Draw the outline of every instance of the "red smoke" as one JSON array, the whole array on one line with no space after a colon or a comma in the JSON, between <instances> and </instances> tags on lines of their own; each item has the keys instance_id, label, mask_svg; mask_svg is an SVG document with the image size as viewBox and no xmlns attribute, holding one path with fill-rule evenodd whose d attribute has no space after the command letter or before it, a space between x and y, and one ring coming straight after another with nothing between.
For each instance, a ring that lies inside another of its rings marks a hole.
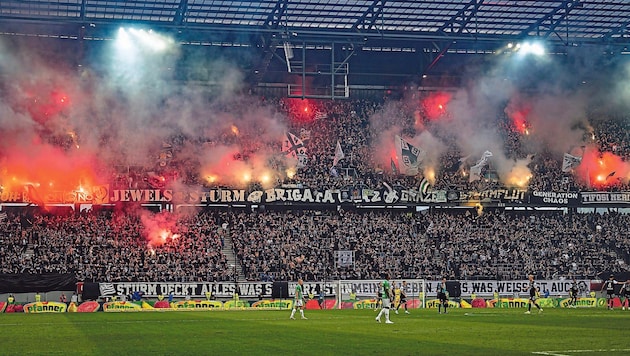
<instances>
[{"instance_id":1,"label":"red smoke","mask_svg":"<svg viewBox=\"0 0 630 356\"><path fill-rule=\"evenodd\" d=\"M436 92L426 97L422 102L422 106L424 109L426 115L429 120L436 120L442 118L446 114L447 110L447 106L451 98L451 94L444 92Z\"/></svg>"},{"instance_id":2,"label":"red smoke","mask_svg":"<svg viewBox=\"0 0 630 356\"><path fill-rule=\"evenodd\" d=\"M595 149L587 149L584 154L581 162L576 171L580 180L581 180L588 186L595 188L600 188L618 185L627 181L630 170L630 165L622 160L622 158L610 152L605 152L601 153Z\"/></svg>"},{"instance_id":3,"label":"red smoke","mask_svg":"<svg viewBox=\"0 0 630 356\"><path fill-rule=\"evenodd\" d=\"M52 118L62 113L69 108L71 103L69 95L63 90L58 88L52 89L33 89L35 90L26 89L23 96L17 106L28 112L33 119L35 121L43 124Z\"/></svg>"},{"instance_id":4,"label":"red smoke","mask_svg":"<svg viewBox=\"0 0 630 356\"><path fill-rule=\"evenodd\" d=\"M176 215L167 212L163 212L155 214L145 210L140 212L140 216L143 227L142 233L148 243L149 248L160 246L170 241L178 239L181 235L177 223Z\"/></svg>"},{"instance_id":5,"label":"red smoke","mask_svg":"<svg viewBox=\"0 0 630 356\"><path fill-rule=\"evenodd\" d=\"M530 135L529 134L530 125L527 119L531 111L530 105L526 103L516 104L511 102L505 111L511 121L514 130L522 134Z\"/></svg>"},{"instance_id":6,"label":"red smoke","mask_svg":"<svg viewBox=\"0 0 630 356\"><path fill-rule=\"evenodd\" d=\"M306 123L310 122L314 120L317 112L318 111L316 106L311 100L305 99L290 98L283 100L288 110L290 120L294 122L302 123Z\"/></svg>"},{"instance_id":7,"label":"red smoke","mask_svg":"<svg viewBox=\"0 0 630 356\"><path fill-rule=\"evenodd\" d=\"M46 196L53 192L82 190L89 191L92 186L106 182L108 177L99 177L97 172L101 171L98 166L95 156L87 152L76 150L68 153L59 148L45 144L34 144L26 149L22 147L12 147L10 151L3 152L4 156L0 160L0 183L6 190L17 191L28 185L34 188L46 203Z\"/></svg>"}]
</instances>

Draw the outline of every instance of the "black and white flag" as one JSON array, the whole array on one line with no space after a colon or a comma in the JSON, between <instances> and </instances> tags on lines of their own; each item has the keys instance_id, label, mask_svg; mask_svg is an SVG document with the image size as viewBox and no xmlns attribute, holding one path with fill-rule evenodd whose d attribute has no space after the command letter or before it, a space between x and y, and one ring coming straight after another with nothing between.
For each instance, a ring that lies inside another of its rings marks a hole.
<instances>
[{"instance_id":1,"label":"black and white flag","mask_svg":"<svg viewBox=\"0 0 630 356\"><path fill-rule=\"evenodd\" d=\"M583 158L579 156L575 156L568 153L565 153L563 158L562 169L563 172L569 172L580 165L582 159Z\"/></svg>"},{"instance_id":2,"label":"black and white flag","mask_svg":"<svg viewBox=\"0 0 630 356\"><path fill-rule=\"evenodd\" d=\"M399 161L399 170L400 174L411 175L417 175L420 167L426 155L426 151L409 143L397 134L395 137L395 146Z\"/></svg>"},{"instance_id":3,"label":"black and white flag","mask_svg":"<svg viewBox=\"0 0 630 356\"><path fill-rule=\"evenodd\" d=\"M307 150L302 139L290 132L286 132L282 142L282 151L285 155L285 156L293 158L297 160L297 167L301 168L305 167L308 158L307 155Z\"/></svg>"}]
</instances>

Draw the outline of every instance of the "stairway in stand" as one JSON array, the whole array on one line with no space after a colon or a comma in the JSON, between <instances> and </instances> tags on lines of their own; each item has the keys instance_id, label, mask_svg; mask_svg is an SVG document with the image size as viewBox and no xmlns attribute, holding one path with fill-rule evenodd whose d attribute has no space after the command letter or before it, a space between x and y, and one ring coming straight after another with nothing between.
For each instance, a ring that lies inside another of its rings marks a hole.
<instances>
[{"instance_id":1,"label":"stairway in stand","mask_svg":"<svg viewBox=\"0 0 630 356\"><path fill-rule=\"evenodd\" d=\"M233 267L231 268L236 268L238 279L238 281L245 281L246 279L245 275L239 262L234 252L234 248L232 239L229 234L223 234L223 243L222 252L226 257L227 262L228 266Z\"/></svg>"}]
</instances>

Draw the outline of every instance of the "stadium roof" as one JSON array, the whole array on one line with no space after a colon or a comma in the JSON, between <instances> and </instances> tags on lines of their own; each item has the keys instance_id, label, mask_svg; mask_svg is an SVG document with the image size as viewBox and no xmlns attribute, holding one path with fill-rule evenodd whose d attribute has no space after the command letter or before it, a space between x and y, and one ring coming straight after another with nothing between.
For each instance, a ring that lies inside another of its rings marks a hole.
<instances>
[{"instance_id":1,"label":"stadium roof","mask_svg":"<svg viewBox=\"0 0 630 356\"><path fill-rule=\"evenodd\" d=\"M419 75L425 73L448 53L490 53L506 43L533 38L546 41L557 52L566 52L570 47L601 46L603 51L626 52L630 39L630 0L422 0L400 1L372 0L358 1L324 0L315 1L295 0L225 1L201 0L1 0L0 5L0 34L91 40L112 38L115 27L133 24L171 31L183 44L192 45L244 47L257 48L261 54L261 61L253 66L260 80L274 58L288 62L288 49L328 50L339 45L339 53L330 60L321 59L334 65L347 63L358 52L413 53L422 58L412 71Z\"/></svg>"}]
</instances>

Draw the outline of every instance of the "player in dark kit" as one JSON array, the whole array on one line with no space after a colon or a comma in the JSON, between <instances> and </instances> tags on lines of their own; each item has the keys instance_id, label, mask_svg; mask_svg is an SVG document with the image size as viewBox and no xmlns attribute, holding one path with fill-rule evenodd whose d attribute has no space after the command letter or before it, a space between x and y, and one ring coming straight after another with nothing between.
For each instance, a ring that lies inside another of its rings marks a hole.
<instances>
[{"instance_id":1,"label":"player in dark kit","mask_svg":"<svg viewBox=\"0 0 630 356\"><path fill-rule=\"evenodd\" d=\"M630 311L629 298L630 300L630 281L627 280L623 285L620 291L620 295L623 299L622 303L622 310L626 309L627 306Z\"/></svg>"},{"instance_id":2,"label":"player in dark kit","mask_svg":"<svg viewBox=\"0 0 630 356\"><path fill-rule=\"evenodd\" d=\"M403 280L401 288L400 289L400 300L396 308L396 309L395 313L398 314L398 311L401 305L404 304L405 314L410 314L408 310L406 293L405 291L407 287L407 282Z\"/></svg>"},{"instance_id":3,"label":"player in dark kit","mask_svg":"<svg viewBox=\"0 0 630 356\"><path fill-rule=\"evenodd\" d=\"M614 292L614 285L619 283L614 279L614 275L611 274L608 280L603 283L602 287L602 291L606 290L607 297L608 303L608 308L609 310L613 310L613 305L615 293Z\"/></svg>"},{"instance_id":4,"label":"player in dark kit","mask_svg":"<svg viewBox=\"0 0 630 356\"><path fill-rule=\"evenodd\" d=\"M524 313L529 314L531 313L531 305L534 304L538 309L540 314L543 310L536 301L539 295L540 291L540 289L538 285L534 280L534 276L533 275L529 275L528 277L529 281L529 291L528 310Z\"/></svg>"},{"instance_id":5,"label":"player in dark kit","mask_svg":"<svg viewBox=\"0 0 630 356\"><path fill-rule=\"evenodd\" d=\"M570 301L569 302L569 306L575 308L577 307L577 297L579 290L578 285L576 280L573 280L572 286L569 290Z\"/></svg>"},{"instance_id":6,"label":"player in dark kit","mask_svg":"<svg viewBox=\"0 0 630 356\"><path fill-rule=\"evenodd\" d=\"M438 305L438 313L442 314L441 313L441 309L443 306L445 315L447 313L448 303L448 292L447 287L446 278L444 277L438 288L438 294L437 294L439 302Z\"/></svg>"}]
</instances>

